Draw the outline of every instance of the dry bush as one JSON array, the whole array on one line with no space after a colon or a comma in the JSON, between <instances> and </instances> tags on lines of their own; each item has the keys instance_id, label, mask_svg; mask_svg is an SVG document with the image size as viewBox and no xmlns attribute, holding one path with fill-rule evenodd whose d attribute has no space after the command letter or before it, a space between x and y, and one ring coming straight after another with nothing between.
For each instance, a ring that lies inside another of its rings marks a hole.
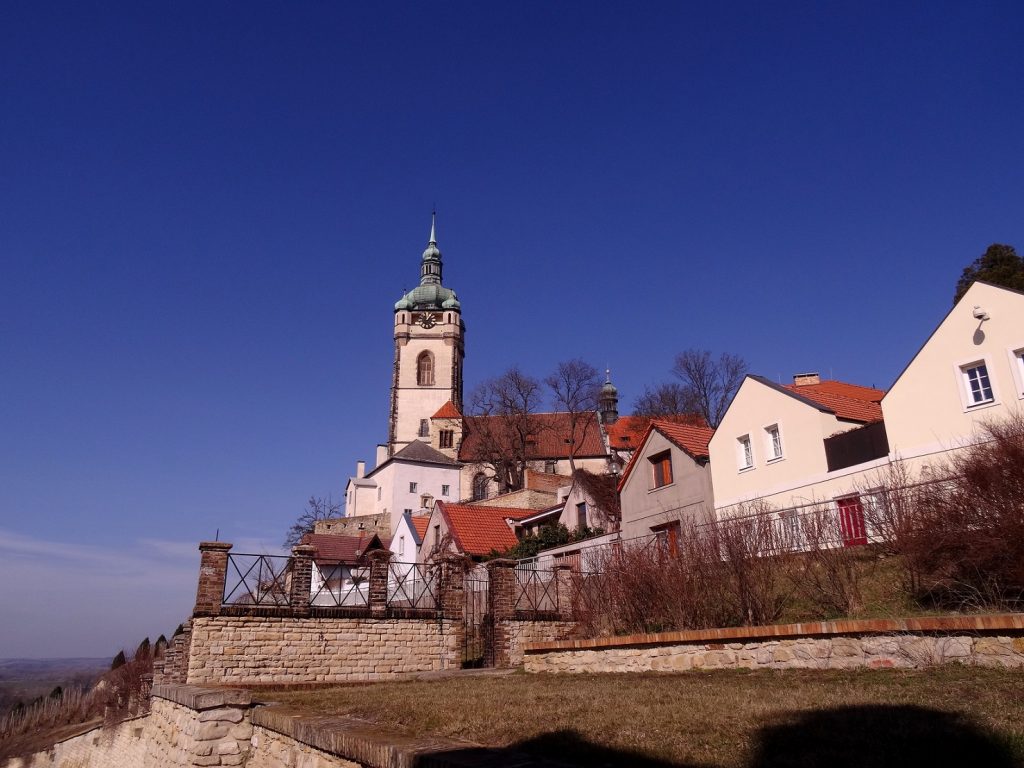
<instances>
[{"instance_id":1,"label":"dry bush","mask_svg":"<svg viewBox=\"0 0 1024 768\"><path fill-rule=\"evenodd\" d=\"M1007 609L1019 609L1024 601L1024 416L1018 414L1005 420L984 425L986 439L954 455L945 468L951 482L932 484L918 499L918 523L909 553L924 576L921 598L959 606Z\"/></svg>"},{"instance_id":2,"label":"dry bush","mask_svg":"<svg viewBox=\"0 0 1024 768\"><path fill-rule=\"evenodd\" d=\"M748 625L769 624L777 621L792 600L793 588L790 573L793 566L791 554L787 553L771 508L761 502L740 507L738 516L712 524L709 536L716 541L727 576L725 580L725 596L731 601L740 623Z\"/></svg>"},{"instance_id":3,"label":"dry bush","mask_svg":"<svg viewBox=\"0 0 1024 768\"><path fill-rule=\"evenodd\" d=\"M843 546L840 520L836 510L825 505L814 505L799 516L803 550L792 559L795 567L792 577L795 589L822 618L837 616L856 616L863 608L862 582L866 574L861 547Z\"/></svg>"}]
</instances>

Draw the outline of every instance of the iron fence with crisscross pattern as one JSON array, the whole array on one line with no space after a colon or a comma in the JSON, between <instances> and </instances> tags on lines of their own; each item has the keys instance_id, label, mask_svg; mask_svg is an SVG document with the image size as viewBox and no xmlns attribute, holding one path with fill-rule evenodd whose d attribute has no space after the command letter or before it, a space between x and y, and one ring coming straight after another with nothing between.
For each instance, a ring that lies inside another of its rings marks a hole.
<instances>
[{"instance_id":1,"label":"iron fence with crisscross pattern","mask_svg":"<svg viewBox=\"0 0 1024 768\"><path fill-rule=\"evenodd\" d=\"M292 558L284 556L261 555L229 553L222 604L226 605L283 606L291 606L290 592L291 576L293 564Z\"/></svg>"},{"instance_id":2,"label":"iron fence with crisscross pattern","mask_svg":"<svg viewBox=\"0 0 1024 768\"><path fill-rule=\"evenodd\" d=\"M317 560L312 565L310 606L365 608L369 606L369 568L357 566L348 563Z\"/></svg>"},{"instance_id":3,"label":"iron fence with crisscross pattern","mask_svg":"<svg viewBox=\"0 0 1024 768\"><path fill-rule=\"evenodd\" d=\"M554 571L536 570L532 568L518 568L514 568L515 576L515 584L513 608L517 611L548 612L557 612L559 608L558 601L558 589Z\"/></svg>"},{"instance_id":4,"label":"iron fence with crisscross pattern","mask_svg":"<svg viewBox=\"0 0 1024 768\"><path fill-rule=\"evenodd\" d=\"M441 576L440 567L434 564L417 563L388 562L388 573L387 604L388 608L401 608L435 610L440 609Z\"/></svg>"}]
</instances>

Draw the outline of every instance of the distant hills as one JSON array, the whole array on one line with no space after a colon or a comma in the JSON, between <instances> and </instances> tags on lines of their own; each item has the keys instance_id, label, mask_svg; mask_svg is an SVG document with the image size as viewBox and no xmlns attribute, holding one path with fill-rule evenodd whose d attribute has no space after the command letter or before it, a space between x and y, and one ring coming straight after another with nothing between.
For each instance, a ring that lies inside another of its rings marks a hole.
<instances>
[{"instance_id":1,"label":"distant hills","mask_svg":"<svg viewBox=\"0 0 1024 768\"><path fill-rule=\"evenodd\" d=\"M20 658L0 659L0 716L19 701L26 703L40 696L46 696L57 686L64 688L77 687L87 687L103 672L110 668L111 658L76 657L49 659L28 659Z\"/></svg>"}]
</instances>

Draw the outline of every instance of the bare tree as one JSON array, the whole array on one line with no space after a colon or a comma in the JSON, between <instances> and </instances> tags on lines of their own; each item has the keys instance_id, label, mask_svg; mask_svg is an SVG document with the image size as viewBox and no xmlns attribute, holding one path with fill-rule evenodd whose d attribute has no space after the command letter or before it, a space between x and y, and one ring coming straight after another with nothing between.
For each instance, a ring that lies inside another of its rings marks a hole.
<instances>
[{"instance_id":1,"label":"bare tree","mask_svg":"<svg viewBox=\"0 0 1024 768\"><path fill-rule=\"evenodd\" d=\"M319 521L341 517L340 504L334 501L331 496L321 497L311 496L308 500L306 506L288 530L284 543L286 547L290 548L299 544L304 535L311 533L315 530L315 524Z\"/></svg>"},{"instance_id":2,"label":"bare tree","mask_svg":"<svg viewBox=\"0 0 1024 768\"><path fill-rule=\"evenodd\" d=\"M594 423L594 414L597 409L600 390L600 380L598 372L592 365L580 359L574 359L558 363L556 370L546 378L545 382L552 392L556 408L568 414L569 428L568 444L570 469L573 474L576 470L574 459L577 449L585 440L588 431Z\"/></svg>"},{"instance_id":3,"label":"bare tree","mask_svg":"<svg viewBox=\"0 0 1024 768\"><path fill-rule=\"evenodd\" d=\"M675 382L668 382L652 387L646 387L641 395L635 401L633 411L635 416L645 417L653 419L662 419L673 420L678 419L684 414L694 414L697 410L696 404L691 394L682 384Z\"/></svg>"},{"instance_id":4,"label":"bare tree","mask_svg":"<svg viewBox=\"0 0 1024 768\"><path fill-rule=\"evenodd\" d=\"M463 448L476 465L490 469L502 492L522 489L531 445L546 425L537 415L544 395L541 382L514 366L501 375L485 381L471 393L467 431Z\"/></svg>"},{"instance_id":5,"label":"bare tree","mask_svg":"<svg viewBox=\"0 0 1024 768\"><path fill-rule=\"evenodd\" d=\"M682 381L682 386L698 412L710 427L717 427L734 395L745 377L748 369L746 361L739 356L723 352L716 360L707 350L689 349L677 355L671 372Z\"/></svg>"}]
</instances>

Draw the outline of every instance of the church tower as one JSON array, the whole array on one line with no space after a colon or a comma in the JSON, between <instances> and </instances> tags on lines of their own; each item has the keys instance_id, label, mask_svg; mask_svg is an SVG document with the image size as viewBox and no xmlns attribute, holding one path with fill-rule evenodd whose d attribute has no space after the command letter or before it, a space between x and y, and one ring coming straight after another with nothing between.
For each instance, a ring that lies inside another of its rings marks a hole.
<instances>
[{"instance_id":1,"label":"church tower","mask_svg":"<svg viewBox=\"0 0 1024 768\"><path fill-rule=\"evenodd\" d=\"M394 330L395 352L391 398L388 449L389 457L417 438L430 442L431 417L450 400L458 410L462 410L464 341L465 326L462 321L460 304L454 291L442 285L442 255L436 244L436 214L432 220L428 245L422 256L419 286L404 295L394 306Z\"/></svg>"}]
</instances>

